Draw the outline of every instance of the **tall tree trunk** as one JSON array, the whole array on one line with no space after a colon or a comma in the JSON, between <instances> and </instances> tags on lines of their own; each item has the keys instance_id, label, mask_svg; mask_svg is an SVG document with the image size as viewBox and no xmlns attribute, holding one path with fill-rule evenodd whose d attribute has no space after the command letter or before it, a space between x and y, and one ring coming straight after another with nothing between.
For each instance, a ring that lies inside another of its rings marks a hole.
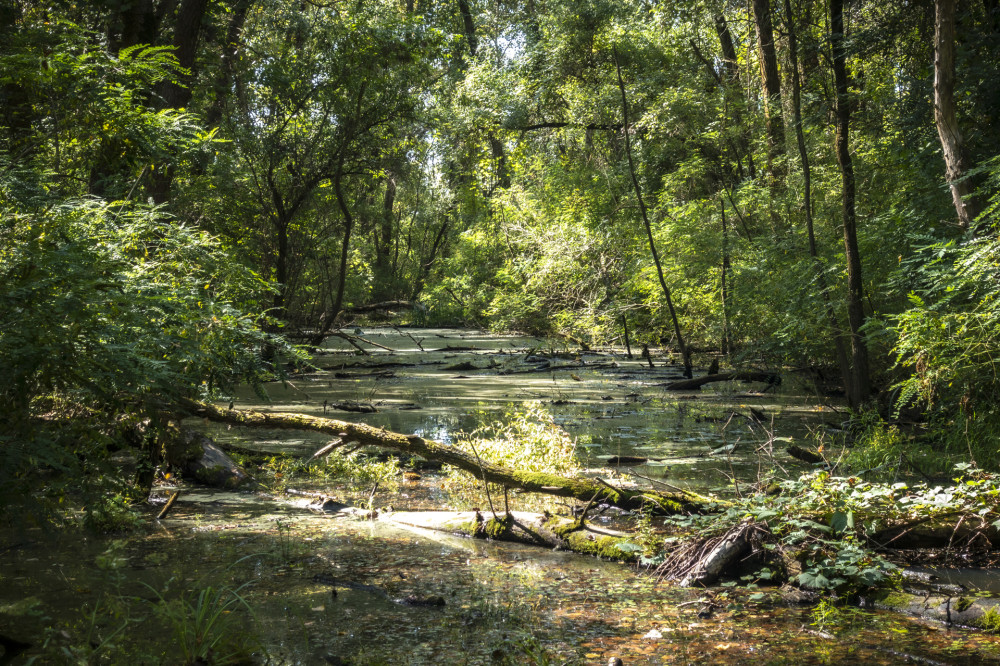
<instances>
[{"instance_id":1,"label":"tall tree trunk","mask_svg":"<svg viewBox=\"0 0 1000 666\"><path fill-rule=\"evenodd\" d=\"M242 40L242 34L246 19L254 0L238 0L232 9L229 20L229 24L221 48L221 57L219 70L217 74L214 86L214 96L212 104L206 113L206 121L209 126L217 126L223 118L229 97L233 94L233 85L240 86L235 67L238 49ZM237 88L237 98L241 94Z\"/></svg>"},{"instance_id":2,"label":"tall tree trunk","mask_svg":"<svg viewBox=\"0 0 1000 666\"><path fill-rule=\"evenodd\" d=\"M723 334L721 348L723 354L728 355L731 351L731 333L729 315L729 296L728 275L730 268L730 261L728 229L725 210L725 201L720 198L722 234L721 290L721 300L723 319Z\"/></svg>"},{"instance_id":3,"label":"tall tree trunk","mask_svg":"<svg viewBox=\"0 0 1000 666\"><path fill-rule=\"evenodd\" d=\"M468 0L458 0L459 9L462 17L464 30L471 56L475 57L477 52L478 42L475 25L471 9Z\"/></svg>"},{"instance_id":4,"label":"tall tree trunk","mask_svg":"<svg viewBox=\"0 0 1000 666\"><path fill-rule=\"evenodd\" d=\"M346 284L350 246L350 240L354 224L354 220L344 194L342 186L342 177L340 173L343 169L343 164L341 163L338 174L334 179L335 194L344 219L344 230L342 242L337 289L329 320L330 325L337 318L342 308Z\"/></svg>"},{"instance_id":5,"label":"tall tree trunk","mask_svg":"<svg viewBox=\"0 0 1000 666\"><path fill-rule=\"evenodd\" d=\"M822 294L826 316L833 336L836 358L842 379L847 387L850 381L851 368L841 326L838 320L828 287L826 277L819 259L814 230L813 210L811 199L811 171L808 151L805 140L801 108L801 86L798 62L797 37L790 0L784 0L786 26L789 42L789 55L791 68L792 98L792 106L797 143L803 175L803 193L809 252L815 266L817 283Z\"/></svg>"},{"instance_id":6,"label":"tall tree trunk","mask_svg":"<svg viewBox=\"0 0 1000 666\"><path fill-rule=\"evenodd\" d=\"M857 239L855 200L855 180L849 142L850 114L843 13L844 0L830 0L831 42L835 83L837 96L836 113L836 153L842 176L843 189L842 198L843 230L848 273L848 314L851 344L851 364L850 381L846 382L848 402L851 406L857 408L868 399L870 392L869 367L866 340L861 329L864 324L862 268Z\"/></svg>"},{"instance_id":7,"label":"tall tree trunk","mask_svg":"<svg viewBox=\"0 0 1000 666\"><path fill-rule=\"evenodd\" d=\"M672 300L670 290L666 283L656 246L641 189L638 181L632 154L627 98L618 57L615 50L614 57L616 67L617 79L622 101L625 146L631 179L636 193L641 214L647 234L651 254L655 264L660 284L663 291L673 325L674 331L683 359L686 377L690 378L692 374L692 368L691 355L682 335L677 315Z\"/></svg>"},{"instance_id":8,"label":"tall tree trunk","mask_svg":"<svg viewBox=\"0 0 1000 666\"><path fill-rule=\"evenodd\" d=\"M746 172L750 179L756 178L756 170L752 152L749 147L749 129L744 126L741 110L741 106L745 98L745 91L740 83L738 59L731 33L725 18L722 14L718 14L715 19L715 27L723 56L724 69L727 76L727 86L734 89L734 97L741 101L732 111L733 122L740 129L735 150L737 154L737 160L741 173L743 169L740 159L741 155L746 161Z\"/></svg>"},{"instance_id":9,"label":"tall tree trunk","mask_svg":"<svg viewBox=\"0 0 1000 666\"><path fill-rule=\"evenodd\" d=\"M954 95L956 78L955 69L955 22L956 0L935 0L934 106L935 119L946 167L945 176L951 190L960 228L967 231L983 208L974 195L972 186L966 177L969 169L969 161L963 146L963 140L958 124Z\"/></svg>"},{"instance_id":10,"label":"tall tree trunk","mask_svg":"<svg viewBox=\"0 0 1000 666\"><path fill-rule=\"evenodd\" d=\"M393 230L395 219L395 200L397 188L396 179L392 173L387 173L386 184L381 213L374 229L375 268L380 274L388 270L392 246Z\"/></svg>"},{"instance_id":11,"label":"tall tree trunk","mask_svg":"<svg viewBox=\"0 0 1000 666\"><path fill-rule=\"evenodd\" d=\"M767 141L767 165L770 185L773 189L779 182L784 172L779 160L785 151L785 139L782 115L781 89L771 16L770 0L753 0L752 5L757 38L762 83L765 95L764 106Z\"/></svg>"},{"instance_id":12,"label":"tall tree trunk","mask_svg":"<svg viewBox=\"0 0 1000 666\"><path fill-rule=\"evenodd\" d=\"M456 214L453 207L449 212L444 215L444 219L436 234L430 251L426 260L421 262L418 276L411 293L411 301L416 302L421 292L437 258L437 254L444 243L451 216Z\"/></svg>"}]
</instances>

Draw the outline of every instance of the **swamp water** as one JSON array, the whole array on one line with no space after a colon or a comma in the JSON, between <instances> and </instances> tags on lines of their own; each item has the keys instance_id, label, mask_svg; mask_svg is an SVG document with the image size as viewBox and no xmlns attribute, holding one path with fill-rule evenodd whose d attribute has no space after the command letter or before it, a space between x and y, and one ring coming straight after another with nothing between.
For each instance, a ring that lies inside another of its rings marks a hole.
<instances>
[{"instance_id":1,"label":"swamp water","mask_svg":"<svg viewBox=\"0 0 1000 666\"><path fill-rule=\"evenodd\" d=\"M627 664L722 663L1000 663L1000 638L908 620L895 614L791 608L768 595L763 603L733 589L683 590L612 562L531 547L463 539L389 524L309 512L305 500L277 501L252 494L186 488L168 517L143 534L117 539L41 531L4 532L0 546L0 635L33 643L13 663L184 663L201 653L218 661L247 651L279 664L603 664L618 656ZM345 343L314 359L320 370L267 389L273 401L265 406L248 394L237 398L235 406L328 415L445 441L501 416L513 405L539 400L576 439L583 464L599 467L609 455L662 459L634 468L645 477L704 491L733 492L730 477L750 482L779 464L792 474L799 468L776 450L839 417L817 397L805 397L786 381L777 391L757 393L764 385L728 385L685 394L668 393L660 385L679 378L679 368L596 354L549 360L556 369L526 373L525 352L552 352L548 341L490 336L470 331L366 329L363 337L396 351L373 349L374 357L355 357ZM245 431L205 426L212 436L244 447L311 454L329 438L290 432ZM391 502L397 509L468 508L430 475L373 500L378 507ZM328 404L346 400L372 402L380 411L361 415L331 410ZM334 484L313 481L310 489L343 498ZM407 605L405 599L441 597L445 605ZM766 429L746 418L752 408L765 414Z\"/></svg>"}]
</instances>

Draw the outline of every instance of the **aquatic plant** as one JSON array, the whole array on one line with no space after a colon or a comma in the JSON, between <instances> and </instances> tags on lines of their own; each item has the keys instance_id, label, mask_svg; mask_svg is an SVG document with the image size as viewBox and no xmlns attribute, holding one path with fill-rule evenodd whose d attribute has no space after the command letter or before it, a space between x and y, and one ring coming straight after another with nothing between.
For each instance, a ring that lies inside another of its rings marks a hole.
<instances>
[{"instance_id":1,"label":"aquatic plant","mask_svg":"<svg viewBox=\"0 0 1000 666\"><path fill-rule=\"evenodd\" d=\"M243 663L258 646L254 635L242 625L245 620L252 619L252 609L241 593L246 588L245 584L235 588L226 586L216 587L209 585L193 589L174 599L166 600L159 591L153 590L159 601L154 607L154 612L171 628L175 643L184 664L210 663L217 665Z\"/></svg>"}]
</instances>

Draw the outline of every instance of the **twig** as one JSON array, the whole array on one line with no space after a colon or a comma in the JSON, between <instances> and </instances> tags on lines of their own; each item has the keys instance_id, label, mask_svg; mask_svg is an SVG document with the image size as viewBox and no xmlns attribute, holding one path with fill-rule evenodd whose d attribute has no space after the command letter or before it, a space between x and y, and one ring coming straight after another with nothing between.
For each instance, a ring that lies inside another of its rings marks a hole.
<instances>
[{"instance_id":1,"label":"twig","mask_svg":"<svg viewBox=\"0 0 1000 666\"><path fill-rule=\"evenodd\" d=\"M470 440L469 444L471 446L480 468L489 505L495 520L499 520L492 501L488 483L485 476L485 471L483 468L481 459L474 445Z\"/></svg>"},{"instance_id":2,"label":"twig","mask_svg":"<svg viewBox=\"0 0 1000 666\"><path fill-rule=\"evenodd\" d=\"M629 474L631 475L647 481L655 485L658 485L682 493L688 492L683 489L665 482L640 474L630 467L629 470Z\"/></svg>"},{"instance_id":3,"label":"twig","mask_svg":"<svg viewBox=\"0 0 1000 666\"><path fill-rule=\"evenodd\" d=\"M176 500L180 494L179 490L173 493L156 517L157 520L161 520L166 517L166 516L172 508Z\"/></svg>"},{"instance_id":4,"label":"twig","mask_svg":"<svg viewBox=\"0 0 1000 666\"><path fill-rule=\"evenodd\" d=\"M413 341L422 352L426 351L422 345L421 340L417 340L414 336L407 331L403 331L396 325L392 326L399 334L404 335Z\"/></svg>"},{"instance_id":5,"label":"twig","mask_svg":"<svg viewBox=\"0 0 1000 666\"><path fill-rule=\"evenodd\" d=\"M590 508L600 493L598 490L592 497L585 506L582 511L579 517L578 517L576 529L582 529L585 524L585 519L588 512Z\"/></svg>"},{"instance_id":6,"label":"twig","mask_svg":"<svg viewBox=\"0 0 1000 666\"><path fill-rule=\"evenodd\" d=\"M344 445L346 443L342 438L337 438L322 447L311 456L310 461L323 457L327 455L337 448Z\"/></svg>"}]
</instances>

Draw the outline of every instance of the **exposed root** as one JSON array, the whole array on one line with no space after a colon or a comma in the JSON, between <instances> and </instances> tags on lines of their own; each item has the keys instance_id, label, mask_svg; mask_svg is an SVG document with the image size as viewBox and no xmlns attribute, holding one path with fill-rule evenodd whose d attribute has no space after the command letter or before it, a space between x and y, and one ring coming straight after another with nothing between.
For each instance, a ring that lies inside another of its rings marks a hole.
<instances>
[{"instance_id":1,"label":"exposed root","mask_svg":"<svg viewBox=\"0 0 1000 666\"><path fill-rule=\"evenodd\" d=\"M687 540L677 547L658 568L656 572L659 578L680 581L681 586L709 585L741 562L747 554L757 550L755 546L772 535L766 526L747 521L732 526L724 532L704 537Z\"/></svg>"}]
</instances>

